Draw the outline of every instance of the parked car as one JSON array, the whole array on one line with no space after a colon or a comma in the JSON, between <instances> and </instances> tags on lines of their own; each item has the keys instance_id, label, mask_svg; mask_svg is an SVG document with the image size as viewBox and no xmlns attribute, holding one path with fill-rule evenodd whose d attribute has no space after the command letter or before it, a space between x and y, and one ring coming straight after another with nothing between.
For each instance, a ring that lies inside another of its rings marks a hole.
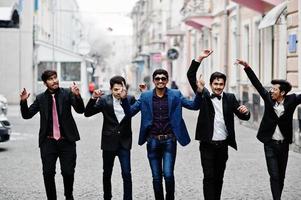
<instances>
[{"instance_id":1,"label":"parked car","mask_svg":"<svg viewBox=\"0 0 301 200\"><path fill-rule=\"evenodd\" d=\"M0 142L4 142L9 140L10 138L11 129L11 125L7 118L7 109L8 107L7 100L4 96L0 94Z\"/></svg>"}]
</instances>

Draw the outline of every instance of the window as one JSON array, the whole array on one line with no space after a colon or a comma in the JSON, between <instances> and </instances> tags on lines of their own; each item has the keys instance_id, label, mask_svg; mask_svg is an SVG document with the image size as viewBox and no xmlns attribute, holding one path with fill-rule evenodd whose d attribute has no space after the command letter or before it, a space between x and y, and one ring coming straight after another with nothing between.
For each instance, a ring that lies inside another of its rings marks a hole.
<instances>
[{"instance_id":1,"label":"window","mask_svg":"<svg viewBox=\"0 0 301 200\"><path fill-rule=\"evenodd\" d=\"M46 70L57 70L57 63L49 62L40 62L38 65L38 72L37 77L38 81L42 81L41 77L42 73Z\"/></svg>"},{"instance_id":2,"label":"window","mask_svg":"<svg viewBox=\"0 0 301 200\"><path fill-rule=\"evenodd\" d=\"M80 81L81 77L81 63L79 62L62 62L61 65L61 80L64 81Z\"/></svg>"}]
</instances>

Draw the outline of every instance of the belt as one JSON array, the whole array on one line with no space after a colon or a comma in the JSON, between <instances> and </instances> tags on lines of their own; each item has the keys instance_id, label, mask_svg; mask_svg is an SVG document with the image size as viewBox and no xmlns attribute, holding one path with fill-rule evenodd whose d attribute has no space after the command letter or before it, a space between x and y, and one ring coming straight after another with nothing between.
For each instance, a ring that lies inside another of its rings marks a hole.
<instances>
[{"instance_id":1,"label":"belt","mask_svg":"<svg viewBox=\"0 0 301 200\"><path fill-rule=\"evenodd\" d=\"M285 140L276 140L272 139L271 142L274 144L282 144L286 143Z\"/></svg>"},{"instance_id":2,"label":"belt","mask_svg":"<svg viewBox=\"0 0 301 200\"><path fill-rule=\"evenodd\" d=\"M212 144L216 146L227 144L226 140L220 140L218 141L210 141L209 144Z\"/></svg>"},{"instance_id":3,"label":"belt","mask_svg":"<svg viewBox=\"0 0 301 200\"><path fill-rule=\"evenodd\" d=\"M156 135L151 134L150 137L150 138L154 138L158 140L166 140L172 138L174 138L174 134L170 134Z\"/></svg>"}]
</instances>

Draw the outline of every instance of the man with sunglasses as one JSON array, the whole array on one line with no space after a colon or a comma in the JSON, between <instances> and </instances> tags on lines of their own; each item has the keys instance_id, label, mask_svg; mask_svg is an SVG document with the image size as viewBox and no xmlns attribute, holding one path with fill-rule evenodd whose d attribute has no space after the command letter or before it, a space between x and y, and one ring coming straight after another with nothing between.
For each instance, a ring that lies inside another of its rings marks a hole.
<instances>
[{"instance_id":1,"label":"man with sunglasses","mask_svg":"<svg viewBox=\"0 0 301 200\"><path fill-rule=\"evenodd\" d=\"M156 200L164 200L164 194L162 182L162 175L164 176L166 193L166 200L174 200L175 185L174 174L174 168L176 157L176 151L177 141L183 146L187 145L190 141L190 138L186 126L182 117L182 107L193 110L198 109L200 100L199 94L197 94L195 100L191 101L183 97L180 91L167 88L168 78L168 72L163 69L158 69L154 71L152 76L155 87L154 89L143 92L138 100L131 107L124 94L122 105L127 116L131 117L141 111L141 121L138 145L142 145L147 141L147 154L152 173L153 181L153 187Z\"/></svg>"},{"instance_id":2,"label":"man with sunglasses","mask_svg":"<svg viewBox=\"0 0 301 200\"><path fill-rule=\"evenodd\" d=\"M270 177L270 184L272 195L274 200L280 200L283 189L286 169L288 158L289 144L292 144L293 126L292 122L295 109L301 102L301 95L292 94L288 95L286 94L291 90L292 86L288 81L280 79L275 79L271 81L272 87L270 91L266 90L262 85L248 63L237 58L237 63L243 66L246 73L252 84L257 90L264 101L264 113L257 135L258 140L264 143L264 149L267 166Z\"/></svg>"}]
</instances>

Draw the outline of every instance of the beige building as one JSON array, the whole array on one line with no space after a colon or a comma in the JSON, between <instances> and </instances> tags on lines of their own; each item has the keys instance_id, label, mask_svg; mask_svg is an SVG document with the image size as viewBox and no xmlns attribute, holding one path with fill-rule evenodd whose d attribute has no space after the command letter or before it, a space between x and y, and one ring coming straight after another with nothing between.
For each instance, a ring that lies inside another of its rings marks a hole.
<instances>
[{"instance_id":1,"label":"beige building","mask_svg":"<svg viewBox=\"0 0 301 200\"><path fill-rule=\"evenodd\" d=\"M293 92L299 92L300 70L298 52L300 45L297 41L298 35L298 26L300 22L298 18L298 0L285 1L287 0L256 0L252 1L244 0L213 0L203 1L199 0L204 6L208 5L209 9L202 13L194 12L193 17L187 19L184 15L184 22L195 29L191 31L193 39L188 40L187 45L192 49L188 54L191 58L199 52L194 52L195 48L198 51L205 48L213 49L214 51L212 55L202 66L200 73L204 74L205 79L208 83L209 75L214 71L220 71L225 73L228 77L227 90L236 94L237 98L245 104L250 106L252 113L252 124L258 125L261 119L263 102L257 92L250 83L241 67L234 64L237 57L248 61L261 81L264 86L268 88L271 86L270 81L273 79L286 79L292 83L294 87ZM295 118L295 142L297 149L300 144L299 117L301 117L301 111L297 110ZM184 6L191 4L195 4L196 1L185 1Z\"/></svg>"},{"instance_id":2,"label":"beige building","mask_svg":"<svg viewBox=\"0 0 301 200\"><path fill-rule=\"evenodd\" d=\"M260 97L251 84L241 67L234 64L237 57L248 61L265 87L269 88L271 79L286 79L293 84L293 92L299 93L301 88L301 64L301 58L297 55L301 47L301 43L296 42L301 36L298 28L301 21L301 0L188 0L182 0L182 6L173 7L167 3L168 7L164 7L170 11L168 17L161 20L166 19L165 27L158 29L153 27L152 32L161 33L163 29L165 34L160 43L164 45L163 52L171 48L176 48L179 53L179 58L172 62L167 58L163 57L174 79L179 83L181 91L188 96L193 96L192 92L186 78L186 73L191 61L204 49L208 48L214 51L212 55L203 62L198 73L202 73L205 80L208 84L210 75L215 71L220 71L226 74L228 79L227 83L226 90L235 94L239 100L250 107L252 114L251 122L257 127L261 119L263 102ZM294 118L295 140L296 148L301 145L299 125L301 121L301 109L297 110ZM141 41L148 40L145 36L151 26L144 25L144 29L137 30L134 39ZM150 59L149 54L144 54L144 43L140 43L136 47L143 52L139 55L144 55L140 61ZM136 22L149 23L149 21L145 18L136 15ZM149 1L139 1L145 8L149 8L144 3ZM149 45L146 51L151 52L154 48ZM146 62L151 68L151 62ZM149 74L150 70L143 73ZM145 13L151 13L150 9ZM179 13L181 18L177 18ZM171 3L174 1L165 1Z\"/></svg>"}]
</instances>

